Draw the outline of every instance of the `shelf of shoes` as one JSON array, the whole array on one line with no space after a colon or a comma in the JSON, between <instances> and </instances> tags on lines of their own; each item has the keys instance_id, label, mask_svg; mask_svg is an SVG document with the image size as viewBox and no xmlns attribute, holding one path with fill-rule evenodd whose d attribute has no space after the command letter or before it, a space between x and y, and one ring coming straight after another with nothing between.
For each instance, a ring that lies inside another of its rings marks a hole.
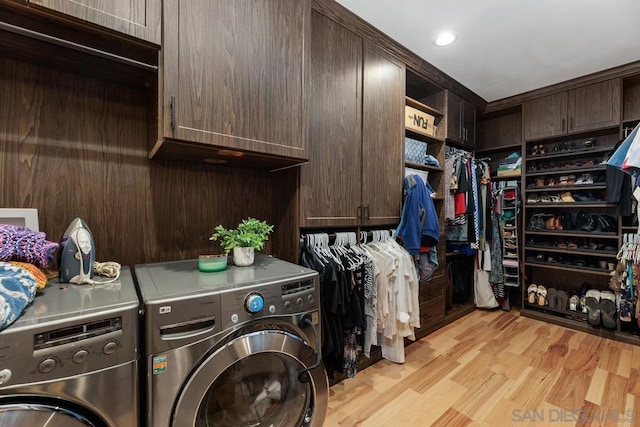
<instances>
[{"instance_id":1,"label":"shelf of shoes","mask_svg":"<svg viewBox=\"0 0 640 427\"><path fill-rule=\"evenodd\" d=\"M501 223L501 231L503 247L503 271L505 279L505 286L516 287L520 287L520 271L519 267L520 263L519 257L521 252L519 243L517 221L513 221L505 223ZM502 195L500 199L502 212L512 211L511 218L517 218L520 202L518 186L507 186L502 189Z\"/></svg>"}]
</instances>

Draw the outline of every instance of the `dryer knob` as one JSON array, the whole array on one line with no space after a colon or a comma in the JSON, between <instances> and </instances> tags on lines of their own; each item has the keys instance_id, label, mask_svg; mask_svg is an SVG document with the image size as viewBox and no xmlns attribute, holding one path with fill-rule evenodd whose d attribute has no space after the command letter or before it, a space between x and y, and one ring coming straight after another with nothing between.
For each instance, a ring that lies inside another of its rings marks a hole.
<instances>
[{"instance_id":1,"label":"dryer knob","mask_svg":"<svg viewBox=\"0 0 640 427\"><path fill-rule=\"evenodd\" d=\"M85 350L83 349L78 351L72 356L72 359L73 363L78 364L84 363L87 359L89 353Z\"/></svg>"},{"instance_id":2,"label":"dryer knob","mask_svg":"<svg viewBox=\"0 0 640 427\"><path fill-rule=\"evenodd\" d=\"M5 369L0 370L0 385L5 384L11 379L12 375L12 371L9 369L5 368Z\"/></svg>"},{"instance_id":3,"label":"dryer knob","mask_svg":"<svg viewBox=\"0 0 640 427\"><path fill-rule=\"evenodd\" d=\"M264 305L264 299L260 294L254 293L246 297L245 303L245 307L246 311L252 314L258 313L263 309Z\"/></svg>"},{"instance_id":4,"label":"dryer knob","mask_svg":"<svg viewBox=\"0 0 640 427\"><path fill-rule=\"evenodd\" d=\"M48 358L44 360L38 365L38 370L39 372L44 374L52 372L57 366L57 363L55 359L51 358Z\"/></svg>"},{"instance_id":5,"label":"dryer knob","mask_svg":"<svg viewBox=\"0 0 640 427\"><path fill-rule=\"evenodd\" d=\"M296 304L301 307L304 305L304 300L300 297L296 299Z\"/></svg>"},{"instance_id":6,"label":"dryer knob","mask_svg":"<svg viewBox=\"0 0 640 427\"><path fill-rule=\"evenodd\" d=\"M290 310L292 305L290 301L285 301L284 303L284 307L286 310Z\"/></svg>"},{"instance_id":7,"label":"dryer knob","mask_svg":"<svg viewBox=\"0 0 640 427\"><path fill-rule=\"evenodd\" d=\"M114 353L117 349L118 348L118 344L117 343L112 341L105 344L103 348L103 353L106 355L110 355Z\"/></svg>"}]
</instances>

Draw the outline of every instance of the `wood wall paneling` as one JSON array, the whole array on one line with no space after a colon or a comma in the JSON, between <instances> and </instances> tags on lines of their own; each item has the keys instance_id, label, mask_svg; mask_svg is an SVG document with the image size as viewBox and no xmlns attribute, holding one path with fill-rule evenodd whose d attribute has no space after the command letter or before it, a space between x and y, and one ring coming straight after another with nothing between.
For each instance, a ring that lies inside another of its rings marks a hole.
<instances>
[{"instance_id":1,"label":"wood wall paneling","mask_svg":"<svg viewBox=\"0 0 640 427\"><path fill-rule=\"evenodd\" d=\"M173 161L147 160L147 146L153 113L152 92L87 76L53 69L2 57L0 64L0 163L3 184L0 188L0 205L4 207L32 207L38 209L41 228L50 240L58 241L67 224L77 215L86 221L94 236L98 261L115 260L125 265L196 257L200 253L212 251L209 236L218 223L233 228L243 217L254 216L277 225L276 232L264 251L270 253L272 244L284 253L293 251L281 239L295 234L295 218L289 212L295 197L295 177L285 176L286 186L270 172ZM283 205L274 209L275 200Z\"/></svg>"}]
</instances>

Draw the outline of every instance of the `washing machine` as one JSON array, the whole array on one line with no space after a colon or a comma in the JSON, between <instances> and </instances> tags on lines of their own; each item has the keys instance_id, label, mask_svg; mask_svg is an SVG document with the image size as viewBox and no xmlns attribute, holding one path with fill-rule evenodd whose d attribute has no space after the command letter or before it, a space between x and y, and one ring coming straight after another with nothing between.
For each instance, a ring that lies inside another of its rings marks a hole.
<instances>
[{"instance_id":1,"label":"washing machine","mask_svg":"<svg viewBox=\"0 0 640 427\"><path fill-rule=\"evenodd\" d=\"M144 307L144 318L147 388L147 425L155 427L262 426L278 427L321 426L326 412L328 393L328 381L320 356L321 341L318 276L315 271L268 256L257 256L254 265L246 267L228 266L225 271L214 273L199 273L196 260L136 265L134 269Z\"/></svg>"},{"instance_id":2,"label":"washing machine","mask_svg":"<svg viewBox=\"0 0 640 427\"><path fill-rule=\"evenodd\" d=\"M106 285L84 285L62 284L56 279L51 280L41 294L36 296L16 322L0 332L0 426L57 427L135 427L139 425L138 336L140 304L130 270L123 266L119 281Z\"/></svg>"}]
</instances>

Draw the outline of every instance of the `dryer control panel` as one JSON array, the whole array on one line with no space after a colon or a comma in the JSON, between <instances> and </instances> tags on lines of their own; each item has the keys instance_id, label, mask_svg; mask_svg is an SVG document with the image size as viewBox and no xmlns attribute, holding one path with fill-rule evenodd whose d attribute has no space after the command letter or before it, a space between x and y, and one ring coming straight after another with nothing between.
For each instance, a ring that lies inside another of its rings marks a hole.
<instances>
[{"instance_id":1,"label":"dryer control panel","mask_svg":"<svg viewBox=\"0 0 640 427\"><path fill-rule=\"evenodd\" d=\"M308 279L282 282L242 289L237 289L221 292L221 315L222 323L221 327L223 330L245 322L261 318L290 315L307 312L319 309L319 296L317 282L317 278L306 278Z\"/></svg>"}]
</instances>

